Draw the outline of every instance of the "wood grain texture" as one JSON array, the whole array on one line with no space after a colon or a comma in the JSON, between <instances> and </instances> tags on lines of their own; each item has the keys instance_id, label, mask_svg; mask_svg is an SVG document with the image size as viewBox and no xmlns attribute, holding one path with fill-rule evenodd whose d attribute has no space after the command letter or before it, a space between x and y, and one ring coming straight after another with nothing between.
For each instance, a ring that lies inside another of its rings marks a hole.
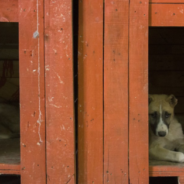
<instances>
[{"instance_id":1,"label":"wood grain texture","mask_svg":"<svg viewBox=\"0 0 184 184\"><path fill-rule=\"evenodd\" d=\"M44 184L46 183L45 144L45 101L44 78L44 38L43 31L44 33L43 8L43 0L28 0L30 1L19 0L19 57L20 85L20 115L21 137L21 183L27 183Z\"/></svg>"},{"instance_id":2,"label":"wood grain texture","mask_svg":"<svg viewBox=\"0 0 184 184\"><path fill-rule=\"evenodd\" d=\"M103 184L103 0L87 0L85 1L79 1L79 17L78 58L78 125L78 183L83 184L89 184L94 183Z\"/></svg>"},{"instance_id":3,"label":"wood grain texture","mask_svg":"<svg viewBox=\"0 0 184 184\"><path fill-rule=\"evenodd\" d=\"M46 128L47 152L47 184L53 184L68 183L75 184L75 139L74 112L74 100L73 93L74 95L73 82L73 59L72 28L72 0L63 0L61 1L57 0L53 3L52 1L45 1L45 51L46 93L46 122L47 130Z\"/></svg>"},{"instance_id":4,"label":"wood grain texture","mask_svg":"<svg viewBox=\"0 0 184 184\"><path fill-rule=\"evenodd\" d=\"M149 172L149 176L154 177L170 177L179 176L183 176L184 168L184 164L182 163L177 163L164 161L150 160Z\"/></svg>"},{"instance_id":5,"label":"wood grain texture","mask_svg":"<svg viewBox=\"0 0 184 184\"><path fill-rule=\"evenodd\" d=\"M150 4L149 7L149 26L184 26L184 21L183 23L184 15L184 4Z\"/></svg>"},{"instance_id":6,"label":"wood grain texture","mask_svg":"<svg viewBox=\"0 0 184 184\"><path fill-rule=\"evenodd\" d=\"M1 0L0 3L0 22L18 22L18 0Z\"/></svg>"},{"instance_id":7,"label":"wood grain texture","mask_svg":"<svg viewBox=\"0 0 184 184\"><path fill-rule=\"evenodd\" d=\"M140 183L145 184L149 183L148 181L149 177L148 158L148 14L148 1L146 0L140 1L136 0L132 0L130 3L129 34L129 172L130 184L136 184Z\"/></svg>"},{"instance_id":8,"label":"wood grain texture","mask_svg":"<svg viewBox=\"0 0 184 184\"><path fill-rule=\"evenodd\" d=\"M126 0L121 1L117 0L112 1L110 0L105 0L105 26L104 49L104 183L112 184L119 183L128 184L128 26L129 4Z\"/></svg>"},{"instance_id":9,"label":"wood grain texture","mask_svg":"<svg viewBox=\"0 0 184 184\"><path fill-rule=\"evenodd\" d=\"M0 174L7 174L16 175L20 175L21 173L20 169L21 170L20 164L15 165L9 164L0 164Z\"/></svg>"}]
</instances>

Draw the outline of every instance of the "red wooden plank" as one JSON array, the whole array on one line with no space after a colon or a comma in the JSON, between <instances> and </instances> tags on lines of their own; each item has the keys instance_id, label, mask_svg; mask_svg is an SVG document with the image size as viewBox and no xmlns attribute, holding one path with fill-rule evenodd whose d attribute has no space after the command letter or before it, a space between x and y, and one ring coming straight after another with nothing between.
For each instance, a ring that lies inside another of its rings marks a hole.
<instances>
[{"instance_id":1,"label":"red wooden plank","mask_svg":"<svg viewBox=\"0 0 184 184\"><path fill-rule=\"evenodd\" d=\"M184 3L184 0L149 0L150 3L170 3L174 4L179 3Z\"/></svg>"},{"instance_id":2,"label":"red wooden plank","mask_svg":"<svg viewBox=\"0 0 184 184\"><path fill-rule=\"evenodd\" d=\"M175 165L177 166L170 166L164 165L166 166L162 165L164 166L150 166L149 169L149 176L152 177L166 177L183 176L184 171L184 167L179 166Z\"/></svg>"},{"instance_id":3,"label":"red wooden plank","mask_svg":"<svg viewBox=\"0 0 184 184\"><path fill-rule=\"evenodd\" d=\"M27 1L23 0L19 0L19 57L20 85L20 110L21 142L21 183L28 183L45 184L46 180L45 149L45 104L44 100L45 96L44 85L44 38L43 31L44 33L43 20L43 0L31 0Z\"/></svg>"},{"instance_id":4,"label":"red wooden plank","mask_svg":"<svg viewBox=\"0 0 184 184\"><path fill-rule=\"evenodd\" d=\"M184 21L183 23L184 17L184 4L150 4L149 7L149 13L150 11L149 20L149 26L184 26Z\"/></svg>"},{"instance_id":5,"label":"red wooden plank","mask_svg":"<svg viewBox=\"0 0 184 184\"><path fill-rule=\"evenodd\" d=\"M15 165L7 164L0 164L0 174L12 174L10 175L14 174L19 175L20 173L20 164Z\"/></svg>"},{"instance_id":6,"label":"red wooden plank","mask_svg":"<svg viewBox=\"0 0 184 184\"><path fill-rule=\"evenodd\" d=\"M129 2L125 0L120 1L118 0L110 1L112 0L105 0L105 19L104 60L104 183L112 184L119 183L128 184L128 24L129 6Z\"/></svg>"},{"instance_id":7,"label":"red wooden plank","mask_svg":"<svg viewBox=\"0 0 184 184\"><path fill-rule=\"evenodd\" d=\"M135 184L141 183L144 184L148 184L149 173L148 162L148 15L148 1L146 0L141 1L135 0L130 1L129 36L129 173L130 183Z\"/></svg>"},{"instance_id":8,"label":"red wooden plank","mask_svg":"<svg viewBox=\"0 0 184 184\"><path fill-rule=\"evenodd\" d=\"M79 1L79 26L78 65L78 95L78 146L78 182L82 184L89 184L94 183L103 184L103 0L87 0L85 1Z\"/></svg>"},{"instance_id":9,"label":"red wooden plank","mask_svg":"<svg viewBox=\"0 0 184 184\"><path fill-rule=\"evenodd\" d=\"M46 122L47 129L46 133L47 147L47 183L50 184L70 183L73 184L75 183L75 144L74 115L73 78L73 74L72 31L72 0L55 0L54 3L51 1L45 1L45 60L46 82Z\"/></svg>"},{"instance_id":10,"label":"red wooden plank","mask_svg":"<svg viewBox=\"0 0 184 184\"><path fill-rule=\"evenodd\" d=\"M0 0L0 22L18 22L18 0Z\"/></svg>"}]
</instances>

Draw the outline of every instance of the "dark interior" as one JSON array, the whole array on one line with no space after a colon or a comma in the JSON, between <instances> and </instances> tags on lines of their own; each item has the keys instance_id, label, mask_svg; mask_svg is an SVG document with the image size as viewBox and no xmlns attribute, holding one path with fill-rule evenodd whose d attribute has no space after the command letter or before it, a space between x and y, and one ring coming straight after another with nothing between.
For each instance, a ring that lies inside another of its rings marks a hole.
<instances>
[{"instance_id":1,"label":"dark interior","mask_svg":"<svg viewBox=\"0 0 184 184\"><path fill-rule=\"evenodd\" d=\"M18 23L1 22L0 25L0 103L11 103L9 104L19 103L19 50L18 39L19 41L18 34ZM0 163L12 164L16 164L20 163L20 142L19 138L14 138L16 139L8 139L0 140ZM1 175L0 178L0 183L5 184L20 184L20 176L16 175Z\"/></svg>"},{"instance_id":2,"label":"dark interior","mask_svg":"<svg viewBox=\"0 0 184 184\"><path fill-rule=\"evenodd\" d=\"M176 177L150 177L150 179L149 184L178 184L178 178Z\"/></svg>"},{"instance_id":3,"label":"dark interior","mask_svg":"<svg viewBox=\"0 0 184 184\"><path fill-rule=\"evenodd\" d=\"M184 113L184 37L183 35L184 31L184 27L150 27L149 30L149 94L171 94L175 95L178 100L178 103L175 108L175 113L179 120L182 125L184 131L184 128ZM160 183L174 184L178 183L177 177L150 177L150 184L162 184ZM162 165L161 161L158 165ZM173 165L178 163L170 163ZM153 162L151 160L150 164Z\"/></svg>"},{"instance_id":4,"label":"dark interior","mask_svg":"<svg viewBox=\"0 0 184 184\"><path fill-rule=\"evenodd\" d=\"M3 184L20 184L21 183L20 180L20 176L16 175L1 175L0 178L0 183Z\"/></svg>"},{"instance_id":5,"label":"dark interior","mask_svg":"<svg viewBox=\"0 0 184 184\"><path fill-rule=\"evenodd\" d=\"M178 103L175 109L175 115L184 115L184 58L184 39L183 35L184 31L184 28L180 27L151 27L149 30L149 94L174 94L178 99Z\"/></svg>"}]
</instances>

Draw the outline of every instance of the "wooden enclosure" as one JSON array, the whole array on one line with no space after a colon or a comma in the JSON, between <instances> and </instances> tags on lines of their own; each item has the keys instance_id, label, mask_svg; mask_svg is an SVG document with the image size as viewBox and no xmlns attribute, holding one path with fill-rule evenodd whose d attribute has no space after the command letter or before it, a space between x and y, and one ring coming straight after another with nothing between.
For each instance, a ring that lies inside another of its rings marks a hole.
<instances>
[{"instance_id":1,"label":"wooden enclosure","mask_svg":"<svg viewBox=\"0 0 184 184\"><path fill-rule=\"evenodd\" d=\"M0 22L18 22L19 44L17 48L19 51L15 58L7 58L10 52L9 47L6 48L7 54L1 54L1 60L11 60L13 67L19 66L18 78L20 82L19 88L20 90L20 125L21 129L20 136L20 150L13 147L9 151L8 145L12 146L12 143L1 140L5 156L9 156L8 161L0 165L0 174L17 174L21 176L21 183L35 183L39 184L50 183L62 183L75 182L75 168L74 115L73 92L73 64L72 41L72 1L55 1L55 3L47 1L39 0L21 1L23 0L0 0ZM14 163L14 157L9 158L12 150L17 153L20 158L18 162ZM12 38L6 40L1 39L1 44L4 45L7 40L11 42ZM18 65L12 60L19 60ZM1 45L1 53L5 53L2 47ZM17 77L11 75L10 78ZM8 90L11 90L9 86Z\"/></svg>"},{"instance_id":2,"label":"wooden enclosure","mask_svg":"<svg viewBox=\"0 0 184 184\"><path fill-rule=\"evenodd\" d=\"M87 0L76 3L71 1L21 0L0 0L0 101L9 100L20 102L20 140L0 140L0 147L5 152L0 151L0 174L7 174L20 175L22 184L32 183L41 184L57 184L63 183L70 184L113 184L117 183L130 184L149 184L149 177L161 177L172 176L179 177L180 183L184 183L184 164L179 164L164 162L149 161L148 148L148 93L174 93L179 101L175 114L184 116L184 86L183 82L184 72L184 40L183 36L184 28L184 0L130 0ZM5 23L14 23L11 30L13 34L18 35L17 40L12 35ZM74 94L77 94L77 99L74 99Z\"/></svg>"}]
</instances>

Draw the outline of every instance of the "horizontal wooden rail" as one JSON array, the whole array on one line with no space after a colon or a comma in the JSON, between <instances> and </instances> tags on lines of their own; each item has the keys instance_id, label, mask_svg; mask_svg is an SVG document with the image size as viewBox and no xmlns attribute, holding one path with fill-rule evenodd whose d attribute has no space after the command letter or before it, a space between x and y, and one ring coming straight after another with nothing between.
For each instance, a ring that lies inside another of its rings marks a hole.
<instances>
[{"instance_id":1,"label":"horizontal wooden rail","mask_svg":"<svg viewBox=\"0 0 184 184\"><path fill-rule=\"evenodd\" d=\"M165 26L169 27L174 26L184 26L184 4L150 4L149 7L149 26Z\"/></svg>"},{"instance_id":2,"label":"horizontal wooden rail","mask_svg":"<svg viewBox=\"0 0 184 184\"><path fill-rule=\"evenodd\" d=\"M162 161L151 160L150 162L149 171L149 176L152 177L162 177L169 176L167 177L176 176L183 176L184 170L184 164L182 163L178 163Z\"/></svg>"},{"instance_id":3,"label":"horizontal wooden rail","mask_svg":"<svg viewBox=\"0 0 184 184\"><path fill-rule=\"evenodd\" d=\"M184 0L151 0L148 2L153 3L166 3L171 4L169 3L175 4L180 3L184 3Z\"/></svg>"},{"instance_id":4,"label":"horizontal wooden rail","mask_svg":"<svg viewBox=\"0 0 184 184\"><path fill-rule=\"evenodd\" d=\"M18 0L0 0L0 22L18 22ZM27 10L22 10L25 11Z\"/></svg>"},{"instance_id":5,"label":"horizontal wooden rail","mask_svg":"<svg viewBox=\"0 0 184 184\"><path fill-rule=\"evenodd\" d=\"M12 174L16 175L20 175L20 164L15 165L7 164L0 164L0 174L11 174L12 176Z\"/></svg>"}]
</instances>

